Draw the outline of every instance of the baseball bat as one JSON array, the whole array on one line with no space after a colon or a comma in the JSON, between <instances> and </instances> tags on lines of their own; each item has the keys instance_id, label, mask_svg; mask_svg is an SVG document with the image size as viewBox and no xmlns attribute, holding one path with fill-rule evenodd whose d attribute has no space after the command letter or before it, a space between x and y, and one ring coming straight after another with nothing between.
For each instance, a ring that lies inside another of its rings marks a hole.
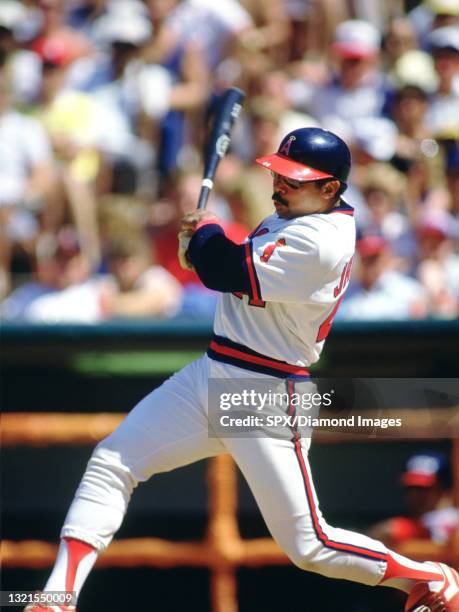
<instances>
[{"instance_id":1,"label":"baseball bat","mask_svg":"<svg viewBox=\"0 0 459 612\"><path fill-rule=\"evenodd\" d=\"M209 196L213 186L213 181L217 167L220 161L226 153L230 143L231 134L231 130L241 110L243 101L245 97L245 93L239 89L234 87L228 89L223 93L218 101L216 110L213 118L212 125L205 149L204 158L205 165L201 189L197 206L198 210L206 207Z\"/></svg>"}]
</instances>

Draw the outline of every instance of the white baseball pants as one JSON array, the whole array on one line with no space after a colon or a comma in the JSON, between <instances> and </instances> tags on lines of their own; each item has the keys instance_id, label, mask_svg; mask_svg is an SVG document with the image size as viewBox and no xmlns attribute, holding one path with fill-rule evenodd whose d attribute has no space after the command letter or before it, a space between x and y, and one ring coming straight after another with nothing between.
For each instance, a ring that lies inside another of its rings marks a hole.
<instances>
[{"instance_id":1,"label":"white baseball pants","mask_svg":"<svg viewBox=\"0 0 459 612\"><path fill-rule=\"evenodd\" d=\"M106 547L121 524L134 487L154 474L168 471L204 458L227 452L231 454L247 480L272 536L295 564L300 568L331 577L350 580L370 585L377 585L384 576L388 551L383 544L360 534L328 526L321 514L313 485L308 459L309 439L292 440L264 437L234 438L213 438L208 436L208 378L259 378L263 375L215 361L205 355L181 370L144 398L130 413L114 433L100 443L94 451L66 518L61 535L82 540L101 550Z\"/></svg>"}]
</instances>

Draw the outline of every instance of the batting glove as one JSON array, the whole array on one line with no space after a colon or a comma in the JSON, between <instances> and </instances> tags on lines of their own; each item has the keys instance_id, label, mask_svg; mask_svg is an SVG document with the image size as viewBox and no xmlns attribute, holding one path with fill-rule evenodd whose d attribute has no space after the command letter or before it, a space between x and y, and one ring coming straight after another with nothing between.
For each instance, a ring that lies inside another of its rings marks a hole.
<instances>
[{"instance_id":1,"label":"batting glove","mask_svg":"<svg viewBox=\"0 0 459 612\"><path fill-rule=\"evenodd\" d=\"M188 252L187 254L189 244L194 232L186 231L180 231L178 234L179 245L178 254L178 258L182 269L190 270L194 271L195 270L191 262L188 257Z\"/></svg>"}]
</instances>

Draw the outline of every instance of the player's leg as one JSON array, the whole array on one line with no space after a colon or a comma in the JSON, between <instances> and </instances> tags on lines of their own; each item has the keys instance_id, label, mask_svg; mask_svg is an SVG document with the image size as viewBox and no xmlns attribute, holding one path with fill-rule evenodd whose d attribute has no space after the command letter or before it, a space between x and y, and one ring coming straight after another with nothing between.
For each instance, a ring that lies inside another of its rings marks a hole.
<instances>
[{"instance_id":1,"label":"player's leg","mask_svg":"<svg viewBox=\"0 0 459 612\"><path fill-rule=\"evenodd\" d=\"M165 472L201 459L218 454L224 448L218 439L208 437L207 414L207 396L208 360L204 357L187 366L145 397L130 413L114 433L104 440L95 448L69 510L61 533L62 539L56 563L45 587L46 591L74 591L79 592L99 553L105 549L120 526L126 511L133 490L139 482L146 480L155 473Z\"/></svg>"},{"instance_id":2,"label":"player's leg","mask_svg":"<svg viewBox=\"0 0 459 612\"><path fill-rule=\"evenodd\" d=\"M418 581L443 581L443 573L436 564L414 562L389 551L382 543L361 534L328 525L322 516L314 487L308 459L309 439L300 437L298 431L288 427L272 436L258 437L224 437L223 442L238 464L246 478L272 535L296 565L303 569L316 572L330 577L346 579L366 584L391 586L409 592ZM237 379L241 376L232 366L219 364L213 367L213 376ZM247 384L233 379L233 386L241 393L240 385ZM288 382L283 383L290 394L294 387ZM267 379L268 387L272 387L274 381ZM247 381L249 387L252 381Z\"/></svg>"},{"instance_id":3,"label":"player's leg","mask_svg":"<svg viewBox=\"0 0 459 612\"><path fill-rule=\"evenodd\" d=\"M228 438L223 441L246 478L269 529L274 538L295 564L302 569L315 572L329 577L345 579L374 586L379 585L392 586L409 592L417 581L443 580L441 572L435 564L414 562L390 551L380 542L358 533L328 525L321 513L313 483L308 457L309 439L292 441L272 438L254 438L248 439Z\"/></svg>"}]
</instances>

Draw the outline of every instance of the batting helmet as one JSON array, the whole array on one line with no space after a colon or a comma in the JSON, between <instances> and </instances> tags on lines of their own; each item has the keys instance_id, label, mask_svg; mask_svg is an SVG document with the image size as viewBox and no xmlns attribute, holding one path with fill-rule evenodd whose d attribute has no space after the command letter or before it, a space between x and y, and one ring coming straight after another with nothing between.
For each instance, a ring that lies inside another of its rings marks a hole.
<instances>
[{"instance_id":1,"label":"batting helmet","mask_svg":"<svg viewBox=\"0 0 459 612\"><path fill-rule=\"evenodd\" d=\"M351 157L349 149L344 141L333 133L323 129L315 128L303 128L295 130L286 135L280 145L277 153L256 159L256 163L283 176L300 181L313 181L328 178L335 178L345 185L351 168Z\"/></svg>"}]
</instances>

